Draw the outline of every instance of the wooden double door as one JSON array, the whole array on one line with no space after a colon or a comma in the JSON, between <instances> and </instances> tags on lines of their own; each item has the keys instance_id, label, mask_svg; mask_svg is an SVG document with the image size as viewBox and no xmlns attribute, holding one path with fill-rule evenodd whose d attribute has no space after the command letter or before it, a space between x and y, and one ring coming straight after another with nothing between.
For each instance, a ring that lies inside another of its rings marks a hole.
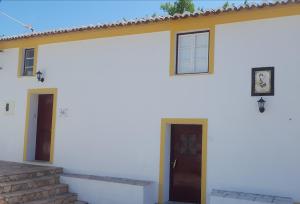
<instances>
[{"instance_id":1,"label":"wooden double door","mask_svg":"<svg viewBox=\"0 0 300 204\"><path fill-rule=\"evenodd\" d=\"M201 175L202 153L202 125L171 125L171 137L170 168L170 176L169 201L183 202L196 203L201 203Z\"/></svg>"},{"instance_id":2,"label":"wooden double door","mask_svg":"<svg viewBox=\"0 0 300 204\"><path fill-rule=\"evenodd\" d=\"M38 101L37 122L36 141L35 156L35 160L44 161L50 161L51 138L52 128L53 98L53 94L42 94L38 96Z\"/></svg>"}]
</instances>

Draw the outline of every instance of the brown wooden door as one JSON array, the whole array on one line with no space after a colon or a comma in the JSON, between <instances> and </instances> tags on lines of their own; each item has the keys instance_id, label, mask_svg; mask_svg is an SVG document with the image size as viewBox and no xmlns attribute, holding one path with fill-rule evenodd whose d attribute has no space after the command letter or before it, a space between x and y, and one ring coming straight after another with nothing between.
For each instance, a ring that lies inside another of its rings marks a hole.
<instances>
[{"instance_id":1,"label":"brown wooden door","mask_svg":"<svg viewBox=\"0 0 300 204\"><path fill-rule=\"evenodd\" d=\"M173 201L184 202L201 203L201 172L202 150L202 125L171 125L171 139L170 172L170 200Z\"/></svg>"},{"instance_id":2,"label":"brown wooden door","mask_svg":"<svg viewBox=\"0 0 300 204\"><path fill-rule=\"evenodd\" d=\"M51 135L52 122L53 102L53 95L51 94L41 94L43 95L39 95L38 106L37 127L36 144L36 148L35 159L38 160L46 161L50 161L50 157Z\"/></svg>"}]
</instances>

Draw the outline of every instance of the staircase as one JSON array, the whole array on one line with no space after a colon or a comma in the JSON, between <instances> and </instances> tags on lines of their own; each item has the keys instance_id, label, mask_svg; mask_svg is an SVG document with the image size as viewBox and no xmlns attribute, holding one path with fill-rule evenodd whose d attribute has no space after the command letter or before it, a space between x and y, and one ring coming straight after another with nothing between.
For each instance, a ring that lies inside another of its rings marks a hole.
<instances>
[{"instance_id":1,"label":"staircase","mask_svg":"<svg viewBox=\"0 0 300 204\"><path fill-rule=\"evenodd\" d=\"M5 174L0 175L0 204L88 204L81 201L77 201L77 195L68 191L68 185L60 183L60 174L64 172L62 168L48 167L34 168L37 167L32 165L31 164L32 168L26 168L21 171L17 171ZM19 167L16 165L15 169Z\"/></svg>"}]
</instances>

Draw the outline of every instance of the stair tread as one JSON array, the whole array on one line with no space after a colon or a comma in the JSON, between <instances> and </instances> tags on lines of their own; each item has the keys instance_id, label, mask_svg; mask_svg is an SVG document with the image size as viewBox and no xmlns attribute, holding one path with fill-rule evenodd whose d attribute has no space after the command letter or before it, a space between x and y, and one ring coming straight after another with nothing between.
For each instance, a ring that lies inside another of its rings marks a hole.
<instances>
[{"instance_id":1,"label":"stair tread","mask_svg":"<svg viewBox=\"0 0 300 204\"><path fill-rule=\"evenodd\" d=\"M37 181L45 180L55 178L59 178L59 175L55 175L54 173L54 175L39 177L37 177L29 179L15 181L5 182L0 182L0 186L2 187L12 185L26 183Z\"/></svg>"},{"instance_id":2,"label":"stair tread","mask_svg":"<svg viewBox=\"0 0 300 204\"><path fill-rule=\"evenodd\" d=\"M52 169L62 169L61 167L57 167L48 165L40 165L24 163L13 162L5 161L1 161L0 159L0 175L8 175L17 174L25 172L29 172L36 171Z\"/></svg>"},{"instance_id":3,"label":"stair tread","mask_svg":"<svg viewBox=\"0 0 300 204\"><path fill-rule=\"evenodd\" d=\"M31 173L35 173L49 171L54 171L63 172L63 168L59 167L43 166L34 166L36 167L25 169L20 169L19 171L9 172L3 172L2 171L1 176L9 176L25 174Z\"/></svg>"},{"instance_id":4,"label":"stair tread","mask_svg":"<svg viewBox=\"0 0 300 204\"><path fill-rule=\"evenodd\" d=\"M37 178L48 176L57 175L59 175L64 172L62 168L47 167L49 168L35 169L27 169L21 172L21 171L19 172L15 171L10 173L10 174L6 172L5 173L0 175L0 183L10 182L19 181Z\"/></svg>"},{"instance_id":5,"label":"stair tread","mask_svg":"<svg viewBox=\"0 0 300 204\"><path fill-rule=\"evenodd\" d=\"M61 199L65 199L70 198L74 196L74 197L76 196L77 198L77 194L71 193L66 193L58 195L57 195L47 199L37 200L29 202L23 203L26 204L48 204L50 202L57 201L55 200Z\"/></svg>"},{"instance_id":6,"label":"stair tread","mask_svg":"<svg viewBox=\"0 0 300 204\"><path fill-rule=\"evenodd\" d=\"M74 204L89 204L87 202L81 201L78 200L77 202L76 200Z\"/></svg>"},{"instance_id":7,"label":"stair tread","mask_svg":"<svg viewBox=\"0 0 300 204\"><path fill-rule=\"evenodd\" d=\"M28 194L40 192L53 189L53 188L57 189L56 188L64 187L68 187L68 185L66 184L54 184L56 185L52 185L44 186L39 188L26 190L19 191L7 193L0 194L0 199L13 197L18 196L20 196Z\"/></svg>"}]
</instances>

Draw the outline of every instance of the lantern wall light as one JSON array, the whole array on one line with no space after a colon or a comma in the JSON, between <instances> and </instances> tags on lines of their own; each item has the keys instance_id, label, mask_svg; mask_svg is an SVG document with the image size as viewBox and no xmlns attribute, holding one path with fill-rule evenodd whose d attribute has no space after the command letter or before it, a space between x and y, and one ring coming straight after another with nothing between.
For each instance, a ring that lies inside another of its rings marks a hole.
<instances>
[{"instance_id":1,"label":"lantern wall light","mask_svg":"<svg viewBox=\"0 0 300 204\"><path fill-rule=\"evenodd\" d=\"M36 74L37 76L37 80L40 82L44 82L44 80L43 73L40 71L39 70Z\"/></svg>"},{"instance_id":2,"label":"lantern wall light","mask_svg":"<svg viewBox=\"0 0 300 204\"><path fill-rule=\"evenodd\" d=\"M265 111L265 107L264 106L266 101L261 97L257 102L258 102L259 111L262 113Z\"/></svg>"}]
</instances>

